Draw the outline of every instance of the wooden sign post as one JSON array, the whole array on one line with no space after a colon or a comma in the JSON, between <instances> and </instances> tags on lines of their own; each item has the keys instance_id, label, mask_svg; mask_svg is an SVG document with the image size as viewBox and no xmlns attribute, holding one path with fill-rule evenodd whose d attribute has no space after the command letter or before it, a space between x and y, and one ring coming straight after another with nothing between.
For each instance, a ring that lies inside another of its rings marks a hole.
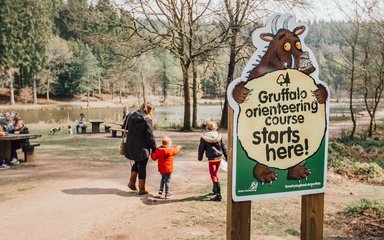
<instances>
[{"instance_id":1,"label":"wooden sign post","mask_svg":"<svg viewBox=\"0 0 384 240\"><path fill-rule=\"evenodd\" d=\"M239 202L234 202L232 196L232 182L233 150L232 146L233 142L233 110L230 108L228 108L228 164L228 169L227 173L228 175L227 179L228 183L227 190L227 237L228 240L250 240L251 213L251 201Z\"/></svg>"},{"instance_id":2,"label":"wooden sign post","mask_svg":"<svg viewBox=\"0 0 384 240\"><path fill-rule=\"evenodd\" d=\"M301 214L301 240L323 240L324 211L324 193L318 193L320 194L306 195L302 195Z\"/></svg>"},{"instance_id":3,"label":"wooden sign post","mask_svg":"<svg viewBox=\"0 0 384 240\"><path fill-rule=\"evenodd\" d=\"M298 23L293 15L287 14L275 14L267 22L265 26L256 30L253 34L253 42L257 50L248 62L244 69L241 77L235 80L228 86L227 95L229 105L228 112L228 144L229 148L228 161L228 195L227 218L227 239L250 239L251 209L251 200L302 195L301 239L322 239L323 232L324 204L324 194L326 182L329 112L329 100L327 87L318 77L318 66L312 51L305 45L304 38L307 33L307 28L304 24Z\"/></svg>"}]
</instances>

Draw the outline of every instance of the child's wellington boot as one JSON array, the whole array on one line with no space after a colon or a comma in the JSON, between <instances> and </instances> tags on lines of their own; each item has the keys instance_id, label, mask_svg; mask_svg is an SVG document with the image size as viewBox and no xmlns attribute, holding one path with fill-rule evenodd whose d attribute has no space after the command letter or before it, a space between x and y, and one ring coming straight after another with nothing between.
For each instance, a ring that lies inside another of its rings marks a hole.
<instances>
[{"instance_id":1,"label":"child's wellington boot","mask_svg":"<svg viewBox=\"0 0 384 240\"><path fill-rule=\"evenodd\" d=\"M139 193L137 194L141 195L148 194L148 192L145 188L145 179L139 179Z\"/></svg>"},{"instance_id":2,"label":"child's wellington boot","mask_svg":"<svg viewBox=\"0 0 384 240\"><path fill-rule=\"evenodd\" d=\"M211 200L212 201L220 201L222 200L221 193L221 189L220 184L219 182L215 182L214 185L215 198L214 196Z\"/></svg>"},{"instance_id":3,"label":"child's wellington boot","mask_svg":"<svg viewBox=\"0 0 384 240\"><path fill-rule=\"evenodd\" d=\"M136 191L137 190L136 185L136 181L138 173L139 172L136 172L132 171L131 173L130 180L128 184L128 187L132 190Z\"/></svg>"}]
</instances>

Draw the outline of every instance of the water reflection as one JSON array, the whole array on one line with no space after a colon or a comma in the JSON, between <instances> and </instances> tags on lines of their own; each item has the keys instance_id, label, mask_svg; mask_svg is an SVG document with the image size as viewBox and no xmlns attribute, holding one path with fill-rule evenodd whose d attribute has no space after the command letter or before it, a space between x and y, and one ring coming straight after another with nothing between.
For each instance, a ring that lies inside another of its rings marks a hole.
<instances>
[{"instance_id":1,"label":"water reflection","mask_svg":"<svg viewBox=\"0 0 384 240\"><path fill-rule=\"evenodd\" d=\"M84 113L87 120L88 119L101 119L107 122L109 121L114 122L121 122L123 114L123 107L119 108L108 108L86 109L66 109L44 110L21 110L17 111L26 123L60 123L58 124L73 122L79 118L80 113ZM153 115L153 119L156 124L164 125L164 123L169 122L169 123L174 122L183 121L184 111L184 106L156 106L155 114ZM202 105L198 107L198 118L202 120L213 119L221 119L221 105ZM134 109L129 109L129 111L136 110Z\"/></svg>"},{"instance_id":2,"label":"water reflection","mask_svg":"<svg viewBox=\"0 0 384 240\"><path fill-rule=\"evenodd\" d=\"M79 118L80 113L84 113L87 119L100 119L109 122L121 122L123 114L123 107L119 108L108 108L86 109L66 109L44 110L20 110L18 112L27 123L58 123L60 124L73 122ZM184 115L184 105L179 106L156 106L155 114L153 115L154 123L163 126L174 123L182 123ZM198 108L198 122L200 123L207 120L216 120L220 119L222 110L220 105L200 105ZM349 103L331 103L330 116L337 117L345 116L347 117L350 115L349 110ZM364 107L363 103L356 103L354 106L355 112L364 111ZM136 110L134 109L129 109L129 111Z\"/></svg>"}]
</instances>

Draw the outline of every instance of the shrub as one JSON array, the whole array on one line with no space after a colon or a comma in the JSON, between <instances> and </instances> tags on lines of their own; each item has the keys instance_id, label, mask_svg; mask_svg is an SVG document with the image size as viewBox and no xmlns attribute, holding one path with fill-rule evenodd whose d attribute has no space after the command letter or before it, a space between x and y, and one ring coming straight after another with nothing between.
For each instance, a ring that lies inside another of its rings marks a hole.
<instances>
[{"instance_id":1,"label":"shrub","mask_svg":"<svg viewBox=\"0 0 384 240\"><path fill-rule=\"evenodd\" d=\"M379 183L382 182L382 177L384 173L384 169L382 167L384 161L381 160L384 154L384 150L378 143L371 140L369 141L362 141L354 140L354 144L350 145L345 145L345 143L336 140L329 143L328 154L329 163L328 165L335 173L352 178L358 179L375 183ZM363 147L365 142L369 147Z\"/></svg>"},{"instance_id":2,"label":"shrub","mask_svg":"<svg viewBox=\"0 0 384 240\"><path fill-rule=\"evenodd\" d=\"M33 102L33 92L31 88L27 86L26 86L20 90L19 95L19 100L25 104L29 102Z\"/></svg>"},{"instance_id":3,"label":"shrub","mask_svg":"<svg viewBox=\"0 0 384 240\"><path fill-rule=\"evenodd\" d=\"M380 176L382 171L380 166L376 163L375 162L367 163L363 163L355 162L352 167L353 171L355 175L361 175L368 179L373 179Z\"/></svg>"},{"instance_id":4,"label":"shrub","mask_svg":"<svg viewBox=\"0 0 384 240\"><path fill-rule=\"evenodd\" d=\"M379 201L371 200L363 198L363 199L351 203L344 208L344 213L351 216L356 217L362 214L366 211L368 210L373 212L378 215L383 216L384 216L384 201Z\"/></svg>"}]
</instances>

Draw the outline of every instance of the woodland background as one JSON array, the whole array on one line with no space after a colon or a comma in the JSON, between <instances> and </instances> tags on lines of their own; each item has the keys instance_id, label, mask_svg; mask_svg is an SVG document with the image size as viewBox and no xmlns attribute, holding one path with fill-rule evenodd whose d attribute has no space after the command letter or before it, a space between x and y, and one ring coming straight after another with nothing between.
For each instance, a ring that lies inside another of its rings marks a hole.
<instances>
[{"instance_id":1,"label":"woodland background","mask_svg":"<svg viewBox=\"0 0 384 240\"><path fill-rule=\"evenodd\" d=\"M240 75L243 67L255 50L252 44L252 32L263 24L266 18L275 12L308 12L315 11L308 1L291 0L287 1L243 0L132 0L128 1L100 0L96 1L78 0L2 0L0 6L0 86L9 97L9 103L14 105L16 101L37 104L38 98L72 98L79 94L102 99L106 94L118 97L134 96L144 102L149 95L161 96L164 102L170 95L184 98L184 131L197 126L197 98L222 98L224 103L221 127L226 127L227 107L225 92L228 84ZM383 1L372 0L335 2L344 20L306 20L309 30L305 42L314 52L320 67L320 78L330 86L332 101L347 99L352 123L351 136L355 135L357 109L353 106L356 101L364 102L365 110L371 118L368 136L375 130L375 114L379 107L384 87L384 22L380 13L384 11Z\"/></svg>"}]
</instances>

